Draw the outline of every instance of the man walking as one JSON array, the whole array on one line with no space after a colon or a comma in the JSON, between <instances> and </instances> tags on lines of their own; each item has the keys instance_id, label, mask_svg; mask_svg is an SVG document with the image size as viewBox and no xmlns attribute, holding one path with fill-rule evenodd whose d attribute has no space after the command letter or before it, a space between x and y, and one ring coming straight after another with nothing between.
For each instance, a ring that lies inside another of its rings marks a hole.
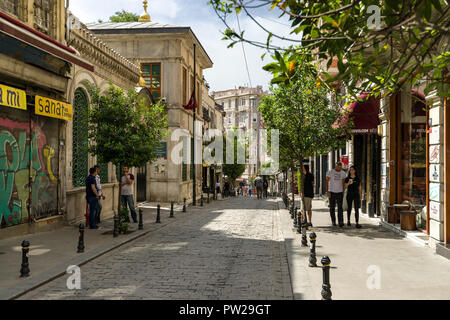
<instances>
[{"instance_id":1,"label":"man walking","mask_svg":"<svg viewBox=\"0 0 450 320\"><path fill-rule=\"evenodd\" d=\"M254 182L256 187L257 194L257 198L260 199L262 198L263 184L263 182L261 178L259 177L257 177Z\"/></svg>"},{"instance_id":2,"label":"man walking","mask_svg":"<svg viewBox=\"0 0 450 320\"><path fill-rule=\"evenodd\" d=\"M124 173L121 179L121 199L124 206L127 207L127 203L131 213L131 215L134 223L137 223L137 217L134 205L133 192L133 188L132 184L134 180L134 176L129 172L129 168L125 166L124 168L123 166L123 171ZM127 217L127 222L129 222L129 217Z\"/></svg>"},{"instance_id":3,"label":"man walking","mask_svg":"<svg viewBox=\"0 0 450 320\"><path fill-rule=\"evenodd\" d=\"M327 195L329 199L330 209L330 214L333 226L336 226L335 207L337 202L338 210L338 216L339 228L344 226L342 203L343 205L343 194L345 182L346 175L342 168L342 162L337 162L334 169L330 170L327 174L326 179L326 187Z\"/></svg>"},{"instance_id":4,"label":"man walking","mask_svg":"<svg viewBox=\"0 0 450 320\"><path fill-rule=\"evenodd\" d=\"M313 174L309 171L309 165L303 165L303 170L304 178L302 194L303 208L303 209L306 215L307 212L308 218L308 226L312 226L312 201L314 197L314 188L313 184L314 182L314 178Z\"/></svg>"},{"instance_id":5,"label":"man walking","mask_svg":"<svg viewBox=\"0 0 450 320\"><path fill-rule=\"evenodd\" d=\"M98 195L99 195L97 208L96 219L96 223L99 224L100 222L100 216L102 208L102 206L101 199L105 200L105 196L102 193L101 181L100 176L100 166L95 164L94 169L96 169L96 177L95 175L96 181L96 187Z\"/></svg>"},{"instance_id":6,"label":"man walking","mask_svg":"<svg viewBox=\"0 0 450 320\"><path fill-rule=\"evenodd\" d=\"M263 184L264 196L266 199L268 196L268 181L264 178Z\"/></svg>"},{"instance_id":7,"label":"man walking","mask_svg":"<svg viewBox=\"0 0 450 320\"><path fill-rule=\"evenodd\" d=\"M98 229L97 223L97 219L96 215L97 213L98 199L99 197L96 186L96 168L90 168L89 175L86 179L86 199L89 205L89 219L90 229Z\"/></svg>"}]
</instances>

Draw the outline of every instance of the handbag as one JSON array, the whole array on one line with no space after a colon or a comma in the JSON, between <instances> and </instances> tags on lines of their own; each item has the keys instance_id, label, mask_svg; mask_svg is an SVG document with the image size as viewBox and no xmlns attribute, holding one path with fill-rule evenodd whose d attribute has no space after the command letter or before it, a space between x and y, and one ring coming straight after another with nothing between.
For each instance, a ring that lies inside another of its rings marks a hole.
<instances>
[{"instance_id":1,"label":"handbag","mask_svg":"<svg viewBox=\"0 0 450 320\"><path fill-rule=\"evenodd\" d=\"M343 198L343 202L342 207L343 211L347 211L348 210L347 195L347 190L345 190L344 193Z\"/></svg>"}]
</instances>

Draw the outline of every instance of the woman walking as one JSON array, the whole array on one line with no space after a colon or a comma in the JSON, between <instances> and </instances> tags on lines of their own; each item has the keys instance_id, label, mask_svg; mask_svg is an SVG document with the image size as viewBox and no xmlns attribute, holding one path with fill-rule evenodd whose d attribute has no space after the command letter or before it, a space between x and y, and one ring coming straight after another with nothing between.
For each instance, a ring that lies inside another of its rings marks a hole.
<instances>
[{"instance_id":1,"label":"woman walking","mask_svg":"<svg viewBox=\"0 0 450 320\"><path fill-rule=\"evenodd\" d=\"M356 228L361 228L361 225L359 223L359 212L361 197L361 182L357 174L355 166L350 166L348 177L345 180L345 187L347 190L347 205L348 203L347 215L348 219L347 226L351 226L350 220L352 207L353 202L355 209L355 216Z\"/></svg>"}]
</instances>

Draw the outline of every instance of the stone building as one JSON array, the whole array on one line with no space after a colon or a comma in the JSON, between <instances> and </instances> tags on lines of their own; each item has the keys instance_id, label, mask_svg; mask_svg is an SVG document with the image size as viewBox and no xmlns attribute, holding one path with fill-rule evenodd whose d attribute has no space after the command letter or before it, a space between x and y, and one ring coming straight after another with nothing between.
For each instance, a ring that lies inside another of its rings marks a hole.
<instances>
[{"instance_id":1,"label":"stone building","mask_svg":"<svg viewBox=\"0 0 450 320\"><path fill-rule=\"evenodd\" d=\"M96 162L79 148L74 152L72 145L79 147L87 143L80 111L87 107L89 98L84 86L88 81L105 88L109 78L117 85L126 88L133 88L139 79L138 67L97 41L82 25L76 30L66 29L67 9L63 0L47 0L37 1L23 0L13 1L8 0L0 2L0 137L0 180L5 183L0 192L0 238L49 229L65 223L83 220L85 211L84 182L88 168ZM104 203L104 216L112 214L112 193L115 187L106 183L105 190L109 200Z\"/></svg>"},{"instance_id":2,"label":"stone building","mask_svg":"<svg viewBox=\"0 0 450 320\"><path fill-rule=\"evenodd\" d=\"M250 152L254 155L256 155L256 161L253 163L248 163L245 171L242 176L242 179L248 181L258 173L261 165L264 161L264 156L261 148L259 130L263 128L262 118L257 108L262 97L265 93L261 85L255 88L243 87L222 91L213 92L214 98L217 104L221 105L224 109L225 113L225 119L224 128L227 130L231 130L234 128L239 128L246 134L250 133L256 143L251 148Z\"/></svg>"},{"instance_id":3,"label":"stone building","mask_svg":"<svg viewBox=\"0 0 450 320\"><path fill-rule=\"evenodd\" d=\"M192 140L193 134L193 112L182 107L188 103L193 91L194 83L194 73L196 81L196 98L198 106L203 104L201 90L203 75L203 70L212 67L212 61L190 27L174 26L150 21L150 17L146 11L138 22L128 23L93 23L87 25L91 32L126 58L136 63L140 61L144 78L152 95L155 100L162 99L165 103L168 116L168 127L170 134L179 129L187 130ZM142 183L138 185L138 191L145 189L144 196L138 201L176 202L180 203L185 198L192 202L194 166L196 179L196 195L200 198L201 184L201 164L195 165L186 163L178 164L172 156L179 158L185 156L181 150L179 154L172 155L172 151L181 141L171 141L171 135L161 142L160 157L153 163L138 169L138 177ZM198 120L203 121L202 107L197 109L196 116ZM194 70L194 43L196 47L196 70ZM189 144L187 139L183 139L184 151Z\"/></svg>"}]
</instances>

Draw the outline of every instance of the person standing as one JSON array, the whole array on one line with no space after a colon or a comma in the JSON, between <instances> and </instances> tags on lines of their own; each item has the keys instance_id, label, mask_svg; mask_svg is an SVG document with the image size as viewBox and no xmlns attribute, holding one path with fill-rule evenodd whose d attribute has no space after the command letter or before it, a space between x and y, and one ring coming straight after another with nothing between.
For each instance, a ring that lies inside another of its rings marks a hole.
<instances>
[{"instance_id":1,"label":"person standing","mask_svg":"<svg viewBox=\"0 0 450 320\"><path fill-rule=\"evenodd\" d=\"M309 165L303 165L303 170L304 178L302 194L303 206L304 212L307 213L308 217L308 226L312 226L312 201L314 197L314 188L313 184L314 182L314 178L313 174L309 171Z\"/></svg>"},{"instance_id":2,"label":"person standing","mask_svg":"<svg viewBox=\"0 0 450 320\"><path fill-rule=\"evenodd\" d=\"M264 178L263 184L264 196L266 199L268 196L268 183L267 179Z\"/></svg>"},{"instance_id":3,"label":"person standing","mask_svg":"<svg viewBox=\"0 0 450 320\"><path fill-rule=\"evenodd\" d=\"M100 222L100 218L102 207L101 199L105 200L105 197L102 192L101 182L100 173L100 166L95 164L94 169L96 169L96 177L95 175L96 181L96 187L98 195L99 195L97 208L96 219L97 220L96 223L99 224Z\"/></svg>"},{"instance_id":4,"label":"person standing","mask_svg":"<svg viewBox=\"0 0 450 320\"><path fill-rule=\"evenodd\" d=\"M356 228L361 228L361 225L359 223L359 209L361 201L361 182L357 174L356 168L354 166L350 166L348 177L345 180L345 188L347 188L347 205L348 203L347 215L348 219L347 226L351 226L350 220L352 207L353 202L355 209L355 216Z\"/></svg>"},{"instance_id":5,"label":"person standing","mask_svg":"<svg viewBox=\"0 0 450 320\"><path fill-rule=\"evenodd\" d=\"M121 196L122 204L126 207L127 207L127 203L130 210L132 218L134 223L137 223L137 217L134 205L133 192L133 188L132 184L134 180L134 176L129 172L129 168L125 166L124 168L123 166L123 171L124 173L121 179ZM129 218L127 218L126 222L129 222Z\"/></svg>"},{"instance_id":6,"label":"person standing","mask_svg":"<svg viewBox=\"0 0 450 320\"><path fill-rule=\"evenodd\" d=\"M221 190L221 185L219 181L217 181L215 186L216 192L216 198L217 200L217 195L220 194Z\"/></svg>"},{"instance_id":7,"label":"person standing","mask_svg":"<svg viewBox=\"0 0 450 320\"><path fill-rule=\"evenodd\" d=\"M344 227L343 214L343 206L342 208L343 200L343 194L345 182L346 175L342 168L342 162L337 162L334 169L330 170L327 174L326 179L326 187L327 195L329 199L330 207L330 214L333 226L336 226L336 221L335 210L336 202L338 207L338 219L339 227Z\"/></svg>"},{"instance_id":8,"label":"person standing","mask_svg":"<svg viewBox=\"0 0 450 320\"><path fill-rule=\"evenodd\" d=\"M263 186L263 182L261 178L259 177L257 177L254 182L254 183L256 187L257 198L260 199L262 198Z\"/></svg>"},{"instance_id":9,"label":"person standing","mask_svg":"<svg viewBox=\"0 0 450 320\"><path fill-rule=\"evenodd\" d=\"M99 194L98 194L96 186L96 178L97 172L95 168L90 168L89 175L86 179L86 199L89 205L89 224L90 229L98 229L97 222L97 210Z\"/></svg>"}]
</instances>

